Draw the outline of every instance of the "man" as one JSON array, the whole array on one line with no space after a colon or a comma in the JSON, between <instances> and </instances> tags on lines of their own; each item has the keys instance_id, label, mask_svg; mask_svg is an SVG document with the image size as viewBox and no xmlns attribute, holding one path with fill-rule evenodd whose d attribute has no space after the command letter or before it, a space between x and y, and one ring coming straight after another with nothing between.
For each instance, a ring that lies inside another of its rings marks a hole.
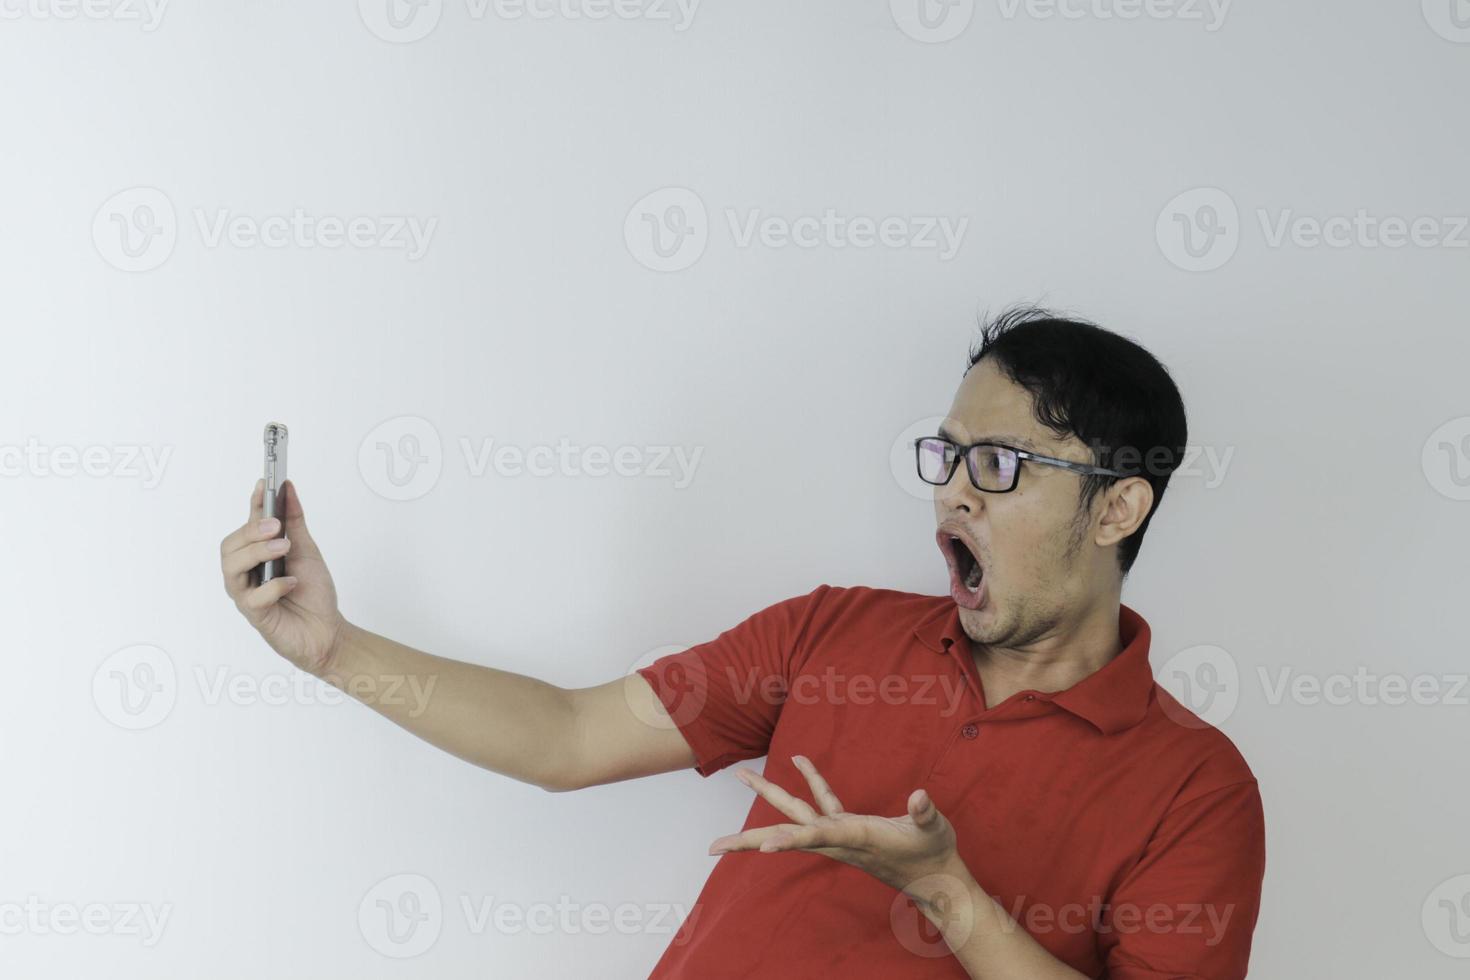
<instances>
[{"instance_id":1,"label":"man","mask_svg":"<svg viewBox=\"0 0 1470 980\"><path fill-rule=\"evenodd\" d=\"M719 858L688 921L655 968L654 977L1071 978L1231 980L1245 976L1264 868L1263 810L1254 776L1232 744L1152 682L1148 623L1120 601L1122 583L1187 442L1183 401L1163 366L1141 346L1092 324L1019 309L988 323L940 431L915 442L918 475L935 486L936 540L951 572L948 597L825 585L762 610L716 638L601 686L568 691L525 676L431 656L354 626L340 615L331 579L288 483L284 541L254 492L251 519L221 543L226 590L271 646L293 663L354 695L406 729L474 764L556 792L693 766L705 777L737 761L768 755L764 774L737 770L756 795L742 831L710 845ZM406 674L436 685L428 709L412 717L400 700L376 696ZM284 553L289 576L251 589L249 569Z\"/></svg>"}]
</instances>

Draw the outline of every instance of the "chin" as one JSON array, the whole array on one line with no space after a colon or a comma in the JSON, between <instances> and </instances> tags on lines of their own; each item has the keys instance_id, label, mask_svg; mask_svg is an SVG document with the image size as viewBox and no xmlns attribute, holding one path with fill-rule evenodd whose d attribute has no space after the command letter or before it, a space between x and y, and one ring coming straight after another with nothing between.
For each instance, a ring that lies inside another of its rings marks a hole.
<instances>
[{"instance_id":1,"label":"chin","mask_svg":"<svg viewBox=\"0 0 1470 980\"><path fill-rule=\"evenodd\" d=\"M960 622L966 633L971 639L984 642L988 640L987 634L994 631L995 624L994 609L992 604L988 603L984 606L975 610L959 607L959 614Z\"/></svg>"}]
</instances>

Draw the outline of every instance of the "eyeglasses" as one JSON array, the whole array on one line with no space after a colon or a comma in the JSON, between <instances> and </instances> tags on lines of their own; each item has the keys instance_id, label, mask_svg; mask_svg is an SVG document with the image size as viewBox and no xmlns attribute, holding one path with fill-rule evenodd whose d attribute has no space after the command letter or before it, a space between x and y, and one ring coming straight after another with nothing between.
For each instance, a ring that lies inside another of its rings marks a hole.
<instances>
[{"instance_id":1,"label":"eyeglasses","mask_svg":"<svg viewBox=\"0 0 1470 980\"><path fill-rule=\"evenodd\" d=\"M996 443L979 443L963 446L941 437L922 437L915 440L918 475L927 483L939 486L948 485L963 455L971 484L983 492L1002 493L1012 491L1017 485L1021 460L1052 466L1082 474L1120 477L1126 474L1110 469L1042 455Z\"/></svg>"}]
</instances>

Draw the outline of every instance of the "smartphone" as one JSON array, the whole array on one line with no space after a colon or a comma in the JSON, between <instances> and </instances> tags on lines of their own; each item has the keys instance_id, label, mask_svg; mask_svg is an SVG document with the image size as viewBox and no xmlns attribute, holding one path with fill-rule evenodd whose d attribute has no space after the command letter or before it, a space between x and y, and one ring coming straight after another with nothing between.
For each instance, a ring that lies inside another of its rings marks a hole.
<instances>
[{"instance_id":1,"label":"smartphone","mask_svg":"<svg viewBox=\"0 0 1470 980\"><path fill-rule=\"evenodd\" d=\"M285 537L284 516L284 503L280 496L281 487L287 478L287 463L288 429L283 423L272 422L265 426L263 438L264 458L264 486L263 518L277 517L281 522L281 530L276 537ZM255 568L255 584L260 585L285 575L285 561L283 557L262 563Z\"/></svg>"}]
</instances>

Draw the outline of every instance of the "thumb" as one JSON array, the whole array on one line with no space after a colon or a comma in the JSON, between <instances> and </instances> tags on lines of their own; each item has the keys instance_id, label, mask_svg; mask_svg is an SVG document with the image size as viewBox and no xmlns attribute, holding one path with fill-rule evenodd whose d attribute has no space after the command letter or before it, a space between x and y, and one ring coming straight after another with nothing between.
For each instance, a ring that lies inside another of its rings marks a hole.
<instances>
[{"instance_id":1,"label":"thumb","mask_svg":"<svg viewBox=\"0 0 1470 980\"><path fill-rule=\"evenodd\" d=\"M292 541L292 551L295 556L321 558L321 553L306 526L303 508L294 482L288 479L282 485L282 494L285 501L283 522L287 535Z\"/></svg>"},{"instance_id":2,"label":"thumb","mask_svg":"<svg viewBox=\"0 0 1470 980\"><path fill-rule=\"evenodd\" d=\"M936 829L941 819L939 812L932 799L924 789L918 789L911 794L908 801L908 812L915 825L922 830Z\"/></svg>"}]
</instances>

